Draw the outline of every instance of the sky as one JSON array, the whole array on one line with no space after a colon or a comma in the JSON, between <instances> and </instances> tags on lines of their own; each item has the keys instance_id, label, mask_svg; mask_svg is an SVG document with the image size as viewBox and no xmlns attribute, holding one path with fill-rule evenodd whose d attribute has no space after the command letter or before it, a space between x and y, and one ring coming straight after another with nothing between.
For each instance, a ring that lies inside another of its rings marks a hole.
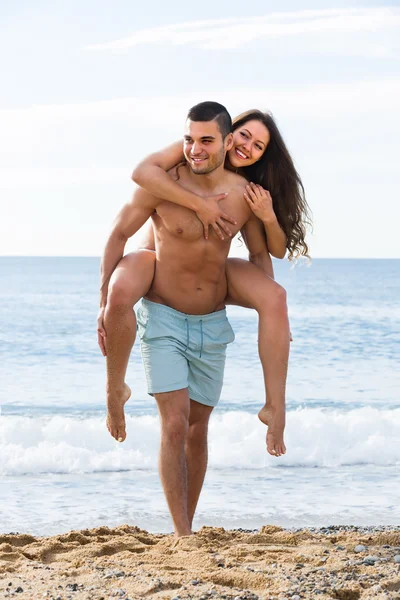
<instances>
[{"instance_id":1,"label":"sky","mask_svg":"<svg viewBox=\"0 0 400 600\"><path fill-rule=\"evenodd\" d=\"M400 2L335 2L335 8L324 0L297 2L282 0L279 4L270 0L181 2L114 0L35 0L3 0L0 5L0 56L1 78L0 115L0 255L100 256L116 214L135 189L130 177L134 167L144 156L181 138L187 109L199 102L210 99L225 104L233 116L252 107L272 111L303 181L315 225L307 237L312 257L365 258L400 258L399 226L400 88ZM241 256L243 249L234 241L232 254ZM127 250L134 248L135 240L129 241Z\"/></svg>"}]
</instances>

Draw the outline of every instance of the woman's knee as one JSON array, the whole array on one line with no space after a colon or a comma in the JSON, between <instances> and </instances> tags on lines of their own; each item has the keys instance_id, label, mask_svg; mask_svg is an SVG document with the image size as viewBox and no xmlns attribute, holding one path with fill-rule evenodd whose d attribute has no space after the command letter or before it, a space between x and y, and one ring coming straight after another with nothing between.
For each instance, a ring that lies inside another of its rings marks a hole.
<instances>
[{"instance_id":1,"label":"woman's knee","mask_svg":"<svg viewBox=\"0 0 400 600\"><path fill-rule=\"evenodd\" d=\"M275 282L275 284L273 287L271 295L273 299L276 303L286 305L287 299L287 293L285 289L279 284Z\"/></svg>"},{"instance_id":2,"label":"woman's knee","mask_svg":"<svg viewBox=\"0 0 400 600\"><path fill-rule=\"evenodd\" d=\"M287 315L287 292L282 286L274 282L274 286L268 286L262 287L259 291L259 296L256 308L258 312L268 311L272 311L276 314L278 312Z\"/></svg>"},{"instance_id":3,"label":"woman's knee","mask_svg":"<svg viewBox=\"0 0 400 600\"><path fill-rule=\"evenodd\" d=\"M113 305L122 305L127 304L132 306L149 291L154 277L155 267L155 252L148 250L142 249L126 255L119 263L110 280L108 291L107 303Z\"/></svg>"},{"instance_id":4,"label":"woman's knee","mask_svg":"<svg viewBox=\"0 0 400 600\"><path fill-rule=\"evenodd\" d=\"M107 304L108 308L116 306L127 305L133 305L131 300L132 294L132 286L126 278L122 277L116 277L110 281L107 300Z\"/></svg>"},{"instance_id":5,"label":"woman's knee","mask_svg":"<svg viewBox=\"0 0 400 600\"><path fill-rule=\"evenodd\" d=\"M276 313L279 312L287 312L287 294L285 289L279 284L265 275L263 279L258 281L256 285L250 289L248 299L248 305L259 313L272 312Z\"/></svg>"}]
</instances>

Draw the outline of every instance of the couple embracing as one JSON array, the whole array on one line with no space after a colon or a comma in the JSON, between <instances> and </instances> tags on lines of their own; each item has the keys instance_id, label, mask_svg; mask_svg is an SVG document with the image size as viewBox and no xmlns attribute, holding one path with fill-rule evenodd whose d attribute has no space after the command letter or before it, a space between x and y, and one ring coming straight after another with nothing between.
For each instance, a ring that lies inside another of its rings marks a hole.
<instances>
[{"instance_id":1,"label":"couple embracing","mask_svg":"<svg viewBox=\"0 0 400 600\"><path fill-rule=\"evenodd\" d=\"M304 239L308 213L303 187L276 124L270 115L254 110L239 116L233 123L225 107L215 102L203 102L190 109L186 121L183 141L147 158L132 174L138 186L131 201L119 213L107 242L102 260L100 312L98 318L98 341L107 362L107 426L112 436L120 442L126 438L124 406L131 393L125 379L130 352L138 329L149 392L156 399L161 420L160 475L176 535L189 535L207 467L207 433L210 414L218 402L222 388L226 347L235 338L224 309L227 303L256 309L259 316L259 352L265 380L266 401L258 416L268 427L266 443L268 452L277 457L284 454L285 390L290 340L285 290L274 281L270 254L283 259L287 248L290 258L309 253ZM228 259L231 238L240 231L249 251L249 260ZM151 219L142 249L123 257L126 241ZM136 320L133 305L143 297Z\"/></svg>"}]
</instances>

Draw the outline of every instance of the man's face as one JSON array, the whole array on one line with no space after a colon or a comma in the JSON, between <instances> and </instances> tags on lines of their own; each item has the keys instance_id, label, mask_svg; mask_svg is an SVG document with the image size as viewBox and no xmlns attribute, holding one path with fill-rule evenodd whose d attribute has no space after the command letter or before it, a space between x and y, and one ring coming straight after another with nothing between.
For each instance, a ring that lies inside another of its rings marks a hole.
<instances>
[{"instance_id":1,"label":"man's face","mask_svg":"<svg viewBox=\"0 0 400 600\"><path fill-rule=\"evenodd\" d=\"M194 174L206 174L211 172L218 168L224 161L226 152L231 144L232 135L230 134L223 141L217 122L215 121L202 122L198 121L192 121L188 119L185 126L183 151L186 159Z\"/></svg>"}]
</instances>

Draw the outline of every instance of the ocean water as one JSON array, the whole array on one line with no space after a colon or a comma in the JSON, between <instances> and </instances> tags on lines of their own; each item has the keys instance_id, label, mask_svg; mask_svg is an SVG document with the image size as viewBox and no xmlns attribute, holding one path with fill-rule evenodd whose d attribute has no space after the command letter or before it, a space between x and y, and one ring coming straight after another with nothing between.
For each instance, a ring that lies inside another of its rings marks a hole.
<instances>
[{"instance_id":1,"label":"ocean water","mask_svg":"<svg viewBox=\"0 0 400 600\"><path fill-rule=\"evenodd\" d=\"M257 352L257 314L235 306L227 310L237 338L229 347L224 387L220 404L211 417L209 468L194 525L254 528L270 523L290 527L342 524L375 525L400 523L400 260L333 260L315 259L311 266L299 265L294 268L281 261L275 264L276 278L287 290L292 334L287 400L286 456L276 459L265 452L265 428L255 417L263 402L264 388ZM131 523L154 532L168 532L172 527L157 474L159 423L154 399L147 395L139 345L132 352L127 379L134 393L127 406L127 441L122 445L112 440L105 426L104 361L96 342L99 260L94 258L4 258L0 259L0 376L0 532L18 531L44 535L92 526Z\"/></svg>"}]
</instances>

